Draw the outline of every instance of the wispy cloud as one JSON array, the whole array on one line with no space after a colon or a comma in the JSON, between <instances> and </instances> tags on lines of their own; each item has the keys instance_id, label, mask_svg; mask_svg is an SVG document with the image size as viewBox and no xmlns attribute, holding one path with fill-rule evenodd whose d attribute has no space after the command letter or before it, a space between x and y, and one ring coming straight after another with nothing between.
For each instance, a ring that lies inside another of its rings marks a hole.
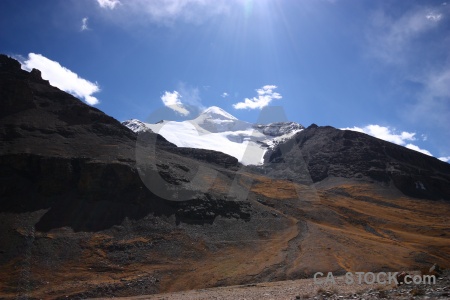
<instances>
[{"instance_id":1,"label":"wispy cloud","mask_svg":"<svg viewBox=\"0 0 450 300\"><path fill-rule=\"evenodd\" d=\"M448 24L450 9L447 5L425 6L415 6L398 14L393 13L389 10L381 10L374 14L370 27L367 33L367 54L376 61L378 68L388 68L395 86L402 95L408 94L408 102L399 109L399 116L405 121L443 130L448 130L448 121L450 117L450 53L447 46L450 42ZM404 85L405 82L414 83L417 89L411 90L409 85Z\"/></svg>"},{"instance_id":2,"label":"wispy cloud","mask_svg":"<svg viewBox=\"0 0 450 300\"><path fill-rule=\"evenodd\" d=\"M101 6L99 7L112 10L117 6L121 4L122 3L118 0L97 0L97 3Z\"/></svg>"},{"instance_id":3,"label":"wispy cloud","mask_svg":"<svg viewBox=\"0 0 450 300\"><path fill-rule=\"evenodd\" d=\"M273 91L278 87L274 85L266 85L261 88L256 90L258 96L251 98L245 98L243 102L238 102L232 106L236 109L261 109L269 105L272 100L276 99L280 99L283 97L278 93Z\"/></svg>"},{"instance_id":4,"label":"wispy cloud","mask_svg":"<svg viewBox=\"0 0 450 300\"><path fill-rule=\"evenodd\" d=\"M416 76L415 81L425 86L416 96L416 101L406 107L403 116L412 122L421 122L426 121L434 126L438 126L444 128L448 128L448 120L450 120L450 63L447 69L439 70L432 70Z\"/></svg>"},{"instance_id":5,"label":"wispy cloud","mask_svg":"<svg viewBox=\"0 0 450 300\"><path fill-rule=\"evenodd\" d=\"M125 1L121 2L117 0L96 0L101 7L113 11L120 11L120 16L128 21L134 21L151 22L165 25L169 25L176 21L180 20L185 22L196 23L200 23L204 20L214 16L229 12L231 3L240 1L220 0L211 1L199 0L154 0L150 1L146 0Z\"/></svg>"},{"instance_id":6,"label":"wispy cloud","mask_svg":"<svg viewBox=\"0 0 450 300\"><path fill-rule=\"evenodd\" d=\"M195 108L199 110L203 110L205 108L202 103L201 97L200 96L200 92L199 88L191 86L183 82L180 82L177 86L177 91L178 89L179 93L183 99L183 103L191 107L191 108Z\"/></svg>"},{"instance_id":7,"label":"wispy cloud","mask_svg":"<svg viewBox=\"0 0 450 300\"><path fill-rule=\"evenodd\" d=\"M40 70L42 75L43 79L49 80L50 84L59 88L77 97L85 100L85 102L91 105L95 105L99 103L98 99L91 95L100 91L99 85L82 78L70 70L62 66L57 62L49 59L40 54L30 53L28 55L28 59L22 62L22 68L25 70L30 71L34 68Z\"/></svg>"},{"instance_id":8,"label":"wispy cloud","mask_svg":"<svg viewBox=\"0 0 450 300\"><path fill-rule=\"evenodd\" d=\"M426 16L427 19L429 20L436 21L440 21L442 19L443 15L440 13L429 12Z\"/></svg>"},{"instance_id":9,"label":"wispy cloud","mask_svg":"<svg viewBox=\"0 0 450 300\"><path fill-rule=\"evenodd\" d=\"M401 64L411 58L410 56L417 38L422 37L438 26L443 17L442 13L438 11L439 8L432 9L423 7L419 7L406 12L402 15L398 17L392 16L384 11L378 11L374 15L372 21L372 26L368 32L367 38L369 47L369 54L383 62L389 64Z\"/></svg>"},{"instance_id":10,"label":"wispy cloud","mask_svg":"<svg viewBox=\"0 0 450 300\"><path fill-rule=\"evenodd\" d=\"M230 95L226 92L225 92L221 94L221 97L224 98L228 97Z\"/></svg>"},{"instance_id":11,"label":"wispy cloud","mask_svg":"<svg viewBox=\"0 0 450 300\"><path fill-rule=\"evenodd\" d=\"M85 31L91 29L88 26L88 18L86 17L82 19L81 31Z\"/></svg>"},{"instance_id":12,"label":"wispy cloud","mask_svg":"<svg viewBox=\"0 0 450 300\"><path fill-rule=\"evenodd\" d=\"M340 128L343 130L350 130L368 134L377 138L400 145L404 146L407 148L432 156L432 154L427 150L419 148L419 147L409 142L413 141L417 141L415 137L416 133L412 132L407 132L405 131L398 133L392 128L378 125L372 125L368 125L364 127Z\"/></svg>"},{"instance_id":13,"label":"wispy cloud","mask_svg":"<svg viewBox=\"0 0 450 300\"><path fill-rule=\"evenodd\" d=\"M162 101L165 106L173 110L183 116L186 116L190 114L190 113L183 105L180 99L181 95L176 91L171 92L167 91L165 91L161 98Z\"/></svg>"}]
</instances>

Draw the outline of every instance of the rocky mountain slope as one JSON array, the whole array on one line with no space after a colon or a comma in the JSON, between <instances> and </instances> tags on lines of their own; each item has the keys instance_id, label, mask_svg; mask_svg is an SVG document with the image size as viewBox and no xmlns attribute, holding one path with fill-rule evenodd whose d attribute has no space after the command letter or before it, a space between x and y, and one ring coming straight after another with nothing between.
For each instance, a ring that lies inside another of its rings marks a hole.
<instances>
[{"instance_id":1,"label":"rocky mountain slope","mask_svg":"<svg viewBox=\"0 0 450 300\"><path fill-rule=\"evenodd\" d=\"M266 210L243 203L219 189L204 191L205 183L189 184L192 178L214 174L224 190L234 178L233 170L239 167L237 159L212 150L179 148L157 135L147 132L139 141L133 132L109 116L52 86L42 79L38 70L24 72L17 61L0 55L0 135L2 142L0 146L0 212L1 216L0 233L1 294L11 296L24 295L38 287L42 290L48 289L41 283L50 282L57 288L67 277L86 272L82 282L102 282L97 273L116 269L114 262L122 260L128 265L134 263L123 258L129 247L136 248L133 254L139 262L152 256L170 260L184 252L191 253L200 245L192 245L193 236L213 234L196 228L180 229L180 224L210 224L223 217L228 228L222 228L219 234L214 232L214 240L229 235L233 239L233 228L238 225L245 231L239 238L245 237L247 227L250 239L258 222L249 218ZM184 193L188 201L173 201L157 191L170 191L174 193ZM137 165L137 156L145 156L146 163ZM75 268L80 270L63 275L64 268ZM147 188L160 178L158 188ZM115 253L116 258L106 257L106 253ZM276 227L286 226L286 222L280 222ZM208 252L203 246L198 254ZM96 240L101 241L104 246L98 246Z\"/></svg>"},{"instance_id":2,"label":"rocky mountain slope","mask_svg":"<svg viewBox=\"0 0 450 300\"><path fill-rule=\"evenodd\" d=\"M266 164L264 172L273 176L291 177L301 182L305 181L319 182L329 178L350 178L382 183L394 186L406 195L414 197L421 198L450 201L450 165L437 159L389 142L384 141L365 134L347 130L339 130L329 126L325 127L311 126L299 133L293 138L283 143L266 153L265 158Z\"/></svg>"},{"instance_id":3,"label":"rocky mountain slope","mask_svg":"<svg viewBox=\"0 0 450 300\"><path fill-rule=\"evenodd\" d=\"M2 142L0 147L2 170L2 201L1 210L18 212L29 211L52 207L46 215L53 213L63 223L43 226L47 229L57 226L69 225L78 230L88 230L109 227L116 222L121 222L125 216L133 217L152 210L163 212L165 204L145 189L141 179L136 171L136 157L137 139L134 133L109 116L50 85L42 79L38 70L34 70L30 73L21 70L18 62L3 56L1 60L0 86L1 108L1 132ZM148 132L148 137L153 138L160 158L152 164L153 169L148 172L158 172L158 166L168 162L179 164L180 168L170 169L171 180L176 181L189 175L198 165L199 159L227 167L238 166L237 160L224 154L206 150L178 148L160 136ZM68 204L77 201L77 209L83 218L72 217L68 219L62 213L74 214L66 209ZM102 212L94 210L104 199L117 208ZM190 156L198 159L193 162L188 159ZM130 212L130 204L136 205ZM101 219L108 223L102 225ZM45 216L40 221L47 220Z\"/></svg>"},{"instance_id":4,"label":"rocky mountain slope","mask_svg":"<svg viewBox=\"0 0 450 300\"><path fill-rule=\"evenodd\" d=\"M40 77L39 71L24 72L17 61L0 54L0 257L0 298L43 298L48 299L126 296L141 295L208 287L312 277L315 272L378 271L419 269L435 262L450 268L448 177L448 165L410 150L354 132L341 131L328 127L309 127L266 154L266 164L258 166L242 166L236 158L217 151L178 147L161 136L148 131L136 134L111 117L50 85Z\"/></svg>"}]
</instances>

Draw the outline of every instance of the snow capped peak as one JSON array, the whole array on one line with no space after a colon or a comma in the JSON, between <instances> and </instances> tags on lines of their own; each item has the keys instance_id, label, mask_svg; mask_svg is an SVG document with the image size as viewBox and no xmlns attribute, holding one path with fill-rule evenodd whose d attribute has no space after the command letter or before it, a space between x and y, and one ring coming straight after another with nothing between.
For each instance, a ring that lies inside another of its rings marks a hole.
<instances>
[{"instance_id":1,"label":"snow capped peak","mask_svg":"<svg viewBox=\"0 0 450 300\"><path fill-rule=\"evenodd\" d=\"M191 121L191 122L196 124L200 127L210 132L221 132L230 131L243 130L251 127L251 124L243 121L241 121L224 110L216 106L211 106L202 112L198 117Z\"/></svg>"},{"instance_id":2,"label":"snow capped peak","mask_svg":"<svg viewBox=\"0 0 450 300\"><path fill-rule=\"evenodd\" d=\"M132 119L123 122L121 123L133 131L138 133L141 132L147 131L151 131L151 130L145 123L140 121L136 119Z\"/></svg>"},{"instance_id":3,"label":"snow capped peak","mask_svg":"<svg viewBox=\"0 0 450 300\"><path fill-rule=\"evenodd\" d=\"M235 157L242 163L246 165L250 164L257 165L263 163L265 152L283 141L292 137L298 132L304 129L303 125L293 122L278 122L267 124L255 124L243 121L238 119L215 105L204 110L197 118L180 122L170 121L165 121L154 124L143 123L135 119L123 122L123 124L136 132L142 132L146 130L151 130L156 133L160 134L172 143L180 147L185 147L207 149L218 151L228 154Z\"/></svg>"},{"instance_id":4,"label":"snow capped peak","mask_svg":"<svg viewBox=\"0 0 450 300\"><path fill-rule=\"evenodd\" d=\"M282 136L288 134L292 132L297 132L305 128L300 124L293 122L273 122L275 123L270 123L266 125L262 124L260 124L254 125L254 128L260 130L266 135L272 136L275 137Z\"/></svg>"},{"instance_id":5,"label":"snow capped peak","mask_svg":"<svg viewBox=\"0 0 450 300\"><path fill-rule=\"evenodd\" d=\"M215 106L211 106L203 111L200 115L199 117L203 116L205 117L217 119L223 119L234 120L238 120L238 119L224 110L219 107Z\"/></svg>"}]
</instances>

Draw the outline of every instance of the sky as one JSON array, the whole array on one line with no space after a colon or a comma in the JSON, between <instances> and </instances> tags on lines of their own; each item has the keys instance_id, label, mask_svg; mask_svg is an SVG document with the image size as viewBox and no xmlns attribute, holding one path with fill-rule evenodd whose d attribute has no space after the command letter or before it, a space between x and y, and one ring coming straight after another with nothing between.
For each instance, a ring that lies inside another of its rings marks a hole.
<instances>
[{"instance_id":1,"label":"sky","mask_svg":"<svg viewBox=\"0 0 450 300\"><path fill-rule=\"evenodd\" d=\"M1 0L0 5L0 52L18 59L25 70L40 69L44 79L121 121L133 118L148 122L160 119L193 119L202 109L217 105L243 121L257 122L263 109L274 106L284 110L284 120L294 121L306 126L312 123L360 131L436 157L448 162L450 157L450 4L443 1L409 0L377 1L365 0L131 0Z\"/></svg>"}]
</instances>

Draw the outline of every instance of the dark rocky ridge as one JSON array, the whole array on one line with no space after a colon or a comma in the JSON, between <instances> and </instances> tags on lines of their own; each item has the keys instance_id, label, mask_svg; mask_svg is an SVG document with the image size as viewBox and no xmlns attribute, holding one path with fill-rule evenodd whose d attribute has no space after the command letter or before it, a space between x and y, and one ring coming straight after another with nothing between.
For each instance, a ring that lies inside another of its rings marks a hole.
<instances>
[{"instance_id":1,"label":"dark rocky ridge","mask_svg":"<svg viewBox=\"0 0 450 300\"><path fill-rule=\"evenodd\" d=\"M41 78L40 71L36 70L29 72L22 70L18 62L4 55L0 55L0 135L2 142L0 146L0 212L29 212L41 209L50 209L35 226L39 230L48 230L59 227L69 226L76 230L101 230L122 222L125 218L138 219L150 213L158 215L176 215L178 220L184 221L189 205L164 200L153 194L144 185L136 169L135 147L138 140L136 134L111 117L53 86ZM155 141L157 155L149 172L158 173L171 184L175 182L187 182L194 176L201 162L212 162L207 166L215 168L238 166L237 160L225 154L214 151L178 148L165 140L162 136L147 132ZM208 216L204 221L199 215L198 223L209 222L226 211L227 204L222 203L219 210L214 204L225 200L215 196L213 202L209 199L213 196L200 194L192 190L192 199L198 201L208 201L210 209ZM177 216L178 206L182 206L181 215Z\"/></svg>"},{"instance_id":2,"label":"dark rocky ridge","mask_svg":"<svg viewBox=\"0 0 450 300\"><path fill-rule=\"evenodd\" d=\"M32 298L29 293L42 293L37 298L55 299L69 295L88 295L95 296L110 295L111 290L101 288L121 286L113 295L134 295L140 293L154 293L164 290L175 278L174 273L184 274L186 267L214 253L224 243L260 239L260 232L283 230L290 224L287 218L271 214L269 208L246 201L238 201L227 193L236 175L233 171L240 167L236 159L220 152L198 149L177 148L162 137L150 132L138 136L115 119L50 85L48 81L42 79L39 71L25 72L18 62L4 55L0 56L0 183L0 298ZM146 179L162 178L157 188L187 195L183 201L171 201L159 196L145 185L140 175L143 169ZM201 169L217 173L218 190L211 188L205 191L191 183ZM145 148L145 162L137 162L137 149ZM112 277L121 279L110 285ZM186 265L179 263L180 258Z\"/></svg>"},{"instance_id":3,"label":"dark rocky ridge","mask_svg":"<svg viewBox=\"0 0 450 300\"><path fill-rule=\"evenodd\" d=\"M450 165L437 159L418 152L362 133L346 130L339 130L329 126L320 127L316 125L307 128L288 141L279 145L265 155L265 173L274 176L287 176L292 175L293 180L318 182L330 177L337 177L376 181L388 184L392 184L406 195L421 198L450 200Z\"/></svg>"}]
</instances>

